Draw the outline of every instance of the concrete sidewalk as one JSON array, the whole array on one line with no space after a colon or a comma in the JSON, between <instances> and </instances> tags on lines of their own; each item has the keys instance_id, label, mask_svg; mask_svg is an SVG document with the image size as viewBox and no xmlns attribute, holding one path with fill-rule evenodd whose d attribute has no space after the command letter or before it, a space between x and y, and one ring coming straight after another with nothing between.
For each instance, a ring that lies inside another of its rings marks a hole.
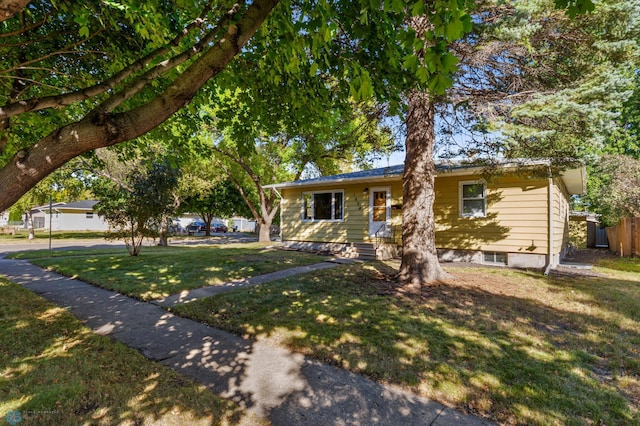
<instances>
[{"instance_id":1,"label":"concrete sidewalk","mask_svg":"<svg viewBox=\"0 0 640 426\"><path fill-rule=\"evenodd\" d=\"M0 273L58 305L66 308L98 334L107 335L142 352L145 356L203 384L213 391L268 419L275 425L483 425L490 423L472 416L468 416L437 403L394 388L385 386L351 373L260 342L253 342L197 322L175 316L156 305L139 301L43 270L27 262L0 258Z\"/></svg>"}]
</instances>

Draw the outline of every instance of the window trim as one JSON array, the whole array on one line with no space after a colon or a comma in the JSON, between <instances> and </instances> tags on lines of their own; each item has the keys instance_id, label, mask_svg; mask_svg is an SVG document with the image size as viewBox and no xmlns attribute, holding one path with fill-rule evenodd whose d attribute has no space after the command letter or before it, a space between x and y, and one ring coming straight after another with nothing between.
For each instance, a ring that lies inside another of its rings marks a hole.
<instances>
[{"instance_id":1,"label":"window trim","mask_svg":"<svg viewBox=\"0 0 640 426\"><path fill-rule=\"evenodd\" d=\"M383 221L373 221L374 213L374 192L385 192L385 213L386 219L384 222L386 225L385 230L382 236L387 238L389 233L392 219L391 198L391 187L388 186L384 187L371 187L369 190L369 237L374 237L379 230L380 225ZM375 222L378 225L374 225Z\"/></svg>"},{"instance_id":2,"label":"window trim","mask_svg":"<svg viewBox=\"0 0 640 426\"><path fill-rule=\"evenodd\" d=\"M487 188L486 181L481 179L477 180L459 181L458 185L459 189L459 195L458 193L459 203L459 217L466 218L481 218L486 217L487 213ZM483 200L483 213L480 214L476 213L464 213L464 201L469 200L480 200L480 198L463 198L463 187L466 185L476 185L481 183L483 187L482 202Z\"/></svg>"},{"instance_id":3,"label":"window trim","mask_svg":"<svg viewBox=\"0 0 640 426\"><path fill-rule=\"evenodd\" d=\"M301 197L301 216L302 222L344 222L345 211L344 210L345 201L344 190L342 189L338 189L336 190L328 190L306 191L302 192ZM331 211L332 219L316 219L312 216L311 218L305 218L305 196L311 195L311 211L313 216L314 212L315 194L326 194L331 193ZM335 212L335 193L339 193L342 195L341 200L341 209L342 217L338 219L334 218Z\"/></svg>"},{"instance_id":4,"label":"window trim","mask_svg":"<svg viewBox=\"0 0 640 426\"><path fill-rule=\"evenodd\" d=\"M498 266L507 266L508 264L508 258L509 256L508 252L496 251L483 251L482 254L483 258L482 259L482 263L484 264ZM504 255L504 262L499 261L495 260L499 255ZM494 260L487 261L486 259L487 255L491 255L492 256Z\"/></svg>"}]
</instances>

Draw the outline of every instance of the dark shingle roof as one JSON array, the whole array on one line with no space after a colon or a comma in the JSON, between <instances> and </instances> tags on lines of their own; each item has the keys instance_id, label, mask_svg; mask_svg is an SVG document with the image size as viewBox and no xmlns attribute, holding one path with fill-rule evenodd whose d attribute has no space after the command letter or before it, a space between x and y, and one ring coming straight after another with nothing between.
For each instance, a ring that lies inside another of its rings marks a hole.
<instances>
[{"instance_id":1,"label":"dark shingle roof","mask_svg":"<svg viewBox=\"0 0 640 426\"><path fill-rule=\"evenodd\" d=\"M301 183L310 184L314 183L329 182L339 180L345 180L384 177L389 177L402 176L404 169L404 165L395 165L392 166L380 168L340 174L337 175L323 176L316 178L309 179L298 181Z\"/></svg>"},{"instance_id":2,"label":"dark shingle roof","mask_svg":"<svg viewBox=\"0 0 640 426\"><path fill-rule=\"evenodd\" d=\"M292 182L274 184L265 186L268 188L276 188L296 186L313 186L325 183L334 183L348 181L364 181L389 178L390 179L402 177L404 170L404 164L391 166L342 174L326 176ZM453 163L439 163L435 165L437 173L449 172L457 170L471 169L479 167L476 165Z\"/></svg>"},{"instance_id":3,"label":"dark shingle roof","mask_svg":"<svg viewBox=\"0 0 640 426\"><path fill-rule=\"evenodd\" d=\"M324 184L353 183L373 183L401 179L404 171L404 164L386 167L360 171L291 182L278 183L264 186L266 188L271 188L275 189L297 187L318 187ZM435 164L435 171L437 175L450 173L458 175L470 175L477 173L490 166L496 167L516 169L531 167L549 166L549 160L523 159L509 160L493 159L489 161L473 163L462 161L448 161ZM581 194L585 192L586 170L583 165L575 168L566 170L559 175L571 194Z\"/></svg>"},{"instance_id":4,"label":"dark shingle roof","mask_svg":"<svg viewBox=\"0 0 640 426\"><path fill-rule=\"evenodd\" d=\"M98 201L94 200L81 200L83 201L79 201L70 203L66 203L62 205L57 206L57 208L62 209L93 209L94 205L98 203Z\"/></svg>"}]
</instances>

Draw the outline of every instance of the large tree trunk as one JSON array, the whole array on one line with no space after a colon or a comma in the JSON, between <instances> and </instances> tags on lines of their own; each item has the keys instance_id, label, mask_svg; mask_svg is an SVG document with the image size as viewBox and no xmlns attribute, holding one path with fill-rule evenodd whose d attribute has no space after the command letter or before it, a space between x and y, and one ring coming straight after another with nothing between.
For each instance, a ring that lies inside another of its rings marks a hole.
<instances>
[{"instance_id":1,"label":"large tree trunk","mask_svg":"<svg viewBox=\"0 0 640 426\"><path fill-rule=\"evenodd\" d=\"M169 226L171 218L171 217L167 216L163 216L161 220L161 225L159 233L159 239L158 246L163 247L168 247L169 243L168 242Z\"/></svg>"},{"instance_id":2,"label":"large tree trunk","mask_svg":"<svg viewBox=\"0 0 640 426\"><path fill-rule=\"evenodd\" d=\"M409 108L406 119L407 134L405 146L406 154L403 181L403 202L402 223L403 251L399 278L413 288L418 288L422 285L447 278L448 274L442 270L438 260L435 242L435 222L433 212L433 207L435 196L435 169L433 155L435 140L434 106L429 94L416 90L411 90L408 99Z\"/></svg>"},{"instance_id":3,"label":"large tree trunk","mask_svg":"<svg viewBox=\"0 0 640 426\"><path fill-rule=\"evenodd\" d=\"M211 235L211 224L214 216L213 213L210 213L202 211L201 210L200 215L203 220L205 224L205 237L210 237Z\"/></svg>"},{"instance_id":4,"label":"large tree trunk","mask_svg":"<svg viewBox=\"0 0 640 426\"><path fill-rule=\"evenodd\" d=\"M262 218L261 221L257 222L257 223L259 227L259 242L269 242L271 241L270 234L270 230L272 222L270 218Z\"/></svg>"}]
</instances>

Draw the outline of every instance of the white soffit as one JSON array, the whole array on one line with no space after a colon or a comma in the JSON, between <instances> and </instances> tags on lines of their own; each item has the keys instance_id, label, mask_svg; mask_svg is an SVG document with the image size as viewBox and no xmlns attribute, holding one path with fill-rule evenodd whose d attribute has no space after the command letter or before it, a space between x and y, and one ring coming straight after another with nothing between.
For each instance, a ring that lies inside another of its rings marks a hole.
<instances>
[{"instance_id":1,"label":"white soffit","mask_svg":"<svg viewBox=\"0 0 640 426\"><path fill-rule=\"evenodd\" d=\"M583 165L582 167L567 170L561 173L561 178L570 194L584 194L586 191L586 169Z\"/></svg>"}]
</instances>

